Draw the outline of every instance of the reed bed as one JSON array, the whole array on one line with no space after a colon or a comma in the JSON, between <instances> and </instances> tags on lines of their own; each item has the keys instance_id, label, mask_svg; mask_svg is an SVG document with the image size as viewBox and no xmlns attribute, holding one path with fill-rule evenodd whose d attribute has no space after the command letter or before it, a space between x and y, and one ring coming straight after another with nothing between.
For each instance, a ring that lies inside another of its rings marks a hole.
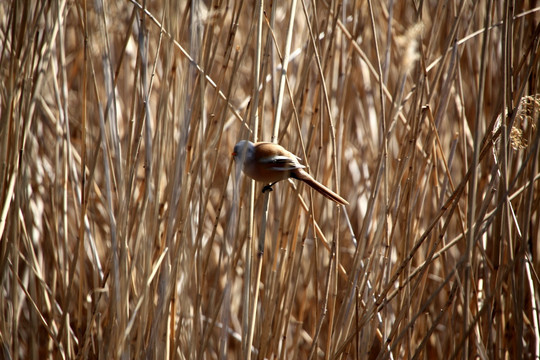
<instances>
[{"instance_id":1,"label":"reed bed","mask_svg":"<svg viewBox=\"0 0 540 360\"><path fill-rule=\"evenodd\" d=\"M0 2L0 357L7 359L151 358L160 359L513 359L539 358L540 183L539 136L540 9L534 1L223 1L49 1L13 0ZM230 154L239 139L277 142L301 157L311 175L349 200L349 206L339 206L295 180L281 182L270 193L244 176Z\"/></svg>"}]
</instances>

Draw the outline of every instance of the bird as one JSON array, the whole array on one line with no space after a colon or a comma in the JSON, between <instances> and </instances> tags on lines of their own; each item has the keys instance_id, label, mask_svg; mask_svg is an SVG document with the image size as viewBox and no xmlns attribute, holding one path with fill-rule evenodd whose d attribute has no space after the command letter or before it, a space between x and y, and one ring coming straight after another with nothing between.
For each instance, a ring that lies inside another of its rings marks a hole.
<instances>
[{"instance_id":1,"label":"bird","mask_svg":"<svg viewBox=\"0 0 540 360\"><path fill-rule=\"evenodd\" d=\"M268 184L263 188L263 192L271 190L273 185L279 181L291 178L302 181L329 199L341 205L349 205L348 201L316 180L308 173L304 170L306 167L300 163L300 158L280 145L269 142L260 142L254 143L247 140L241 140L235 146L232 154L236 162L242 162L242 169L245 174L254 180Z\"/></svg>"}]
</instances>

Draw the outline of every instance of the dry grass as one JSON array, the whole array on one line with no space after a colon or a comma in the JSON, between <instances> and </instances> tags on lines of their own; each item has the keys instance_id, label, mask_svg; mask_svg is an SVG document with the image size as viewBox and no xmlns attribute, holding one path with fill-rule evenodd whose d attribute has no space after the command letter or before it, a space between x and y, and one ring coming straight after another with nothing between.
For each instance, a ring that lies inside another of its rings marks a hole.
<instances>
[{"instance_id":1,"label":"dry grass","mask_svg":"<svg viewBox=\"0 0 540 360\"><path fill-rule=\"evenodd\" d=\"M539 358L540 181L539 158L540 10L534 1L306 1L243 2L239 1L174 2L13 0L0 2L0 284L0 357L8 359L76 358L295 359ZM237 139L275 140L303 158L313 176L345 196L351 205L341 208L297 182L281 182L268 197L237 172L230 154ZM287 76L282 78L282 60L289 57Z\"/></svg>"}]
</instances>

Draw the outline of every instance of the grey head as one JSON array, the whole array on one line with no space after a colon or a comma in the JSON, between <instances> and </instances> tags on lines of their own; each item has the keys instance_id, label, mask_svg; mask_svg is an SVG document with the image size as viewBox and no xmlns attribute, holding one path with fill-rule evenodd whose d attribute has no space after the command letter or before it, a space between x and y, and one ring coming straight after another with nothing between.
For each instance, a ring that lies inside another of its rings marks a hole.
<instances>
[{"instance_id":1,"label":"grey head","mask_svg":"<svg viewBox=\"0 0 540 360\"><path fill-rule=\"evenodd\" d=\"M243 159L248 159L252 157L254 149L254 145L251 141L245 140L240 140L235 146L233 151L233 155L236 161ZM245 158L244 155L244 151L245 153Z\"/></svg>"}]
</instances>

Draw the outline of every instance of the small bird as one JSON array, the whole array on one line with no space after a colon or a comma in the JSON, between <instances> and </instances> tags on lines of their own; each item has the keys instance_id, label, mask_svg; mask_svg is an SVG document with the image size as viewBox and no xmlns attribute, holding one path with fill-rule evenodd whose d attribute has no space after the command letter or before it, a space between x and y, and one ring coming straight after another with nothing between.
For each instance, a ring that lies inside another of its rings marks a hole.
<instances>
[{"instance_id":1,"label":"small bird","mask_svg":"<svg viewBox=\"0 0 540 360\"><path fill-rule=\"evenodd\" d=\"M232 154L236 161L243 161L243 172L254 180L269 184L264 187L262 191L272 190L272 187L276 182L290 178L301 180L329 199L337 203L344 205L350 204L339 195L317 181L304 170L305 166L299 163L300 158L288 151L280 145L268 142L260 142L254 143L250 141L240 140L235 146Z\"/></svg>"}]
</instances>

